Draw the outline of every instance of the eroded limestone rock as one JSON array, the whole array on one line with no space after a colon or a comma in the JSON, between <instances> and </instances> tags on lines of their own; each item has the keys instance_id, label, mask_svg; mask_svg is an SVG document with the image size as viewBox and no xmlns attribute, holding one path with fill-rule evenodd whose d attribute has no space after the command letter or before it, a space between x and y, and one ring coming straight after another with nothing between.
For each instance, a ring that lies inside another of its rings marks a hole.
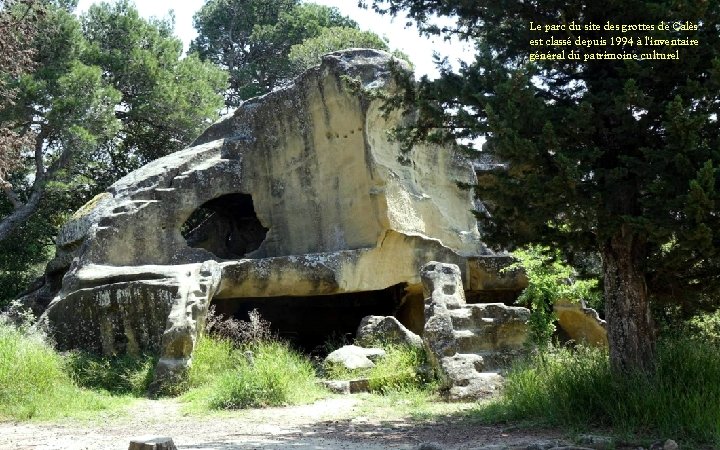
<instances>
[{"instance_id":1,"label":"eroded limestone rock","mask_svg":"<svg viewBox=\"0 0 720 450\"><path fill-rule=\"evenodd\" d=\"M566 300L562 300L555 303L553 306L554 311L558 319L558 325L573 342L598 347L607 348L608 344L606 325L605 321L601 319L595 310L587 307L584 303L571 302Z\"/></svg>"},{"instance_id":2,"label":"eroded limestone rock","mask_svg":"<svg viewBox=\"0 0 720 450\"><path fill-rule=\"evenodd\" d=\"M421 348L423 344L420 336L410 331L398 321L395 317L389 316L367 316L361 321L356 334L356 341L359 345L364 346L374 345L378 343L400 345L405 345L416 348Z\"/></svg>"},{"instance_id":3,"label":"eroded limestone rock","mask_svg":"<svg viewBox=\"0 0 720 450\"><path fill-rule=\"evenodd\" d=\"M143 437L139 438L131 439L128 450L177 450L173 440L169 437Z\"/></svg>"},{"instance_id":4,"label":"eroded limestone rock","mask_svg":"<svg viewBox=\"0 0 720 450\"><path fill-rule=\"evenodd\" d=\"M325 360L325 363L340 365L349 370L364 369L371 368L375 366L374 362L386 355L385 350L378 348L365 348L354 345L346 345L328 354Z\"/></svg>"},{"instance_id":5,"label":"eroded limestone rock","mask_svg":"<svg viewBox=\"0 0 720 450\"><path fill-rule=\"evenodd\" d=\"M210 301L230 303L274 297L301 298L358 293L407 286L408 292L420 286L419 268L431 259L456 263L468 283L453 280L456 293L474 287L492 292L517 292L523 287L520 278L497 271L502 258L494 255L483 246L474 216L472 191L459 188L477 181L472 165L457 151L426 145L415 146L405 162L400 160L400 144L391 140L387 131L413 120L413 114L382 114L383 101L371 92L396 90L392 70L409 68L386 53L372 50L353 50L324 56L323 63L298 77L292 85L242 104L234 114L209 128L192 147L158 159L123 178L79 210L59 232L56 257L48 266L44 284L23 299L40 309L50 302L42 318L61 348L81 348L107 354L149 352L159 354L158 377L173 376L188 366L197 334L202 328ZM423 303L402 299L402 316L419 323L423 312L411 309ZM197 219L194 229L182 230Z\"/></svg>"},{"instance_id":6,"label":"eroded limestone rock","mask_svg":"<svg viewBox=\"0 0 720 450\"><path fill-rule=\"evenodd\" d=\"M484 304L467 304L462 287L461 272L456 265L432 261L424 266L421 271L425 297L425 314L426 320L423 338L428 354L428 358L452 400L475 399L496 393L502 383L502 373L515 360L527 351L529 310L518 307L510 307L500 303Z\"/></svg>"}]
</instances>

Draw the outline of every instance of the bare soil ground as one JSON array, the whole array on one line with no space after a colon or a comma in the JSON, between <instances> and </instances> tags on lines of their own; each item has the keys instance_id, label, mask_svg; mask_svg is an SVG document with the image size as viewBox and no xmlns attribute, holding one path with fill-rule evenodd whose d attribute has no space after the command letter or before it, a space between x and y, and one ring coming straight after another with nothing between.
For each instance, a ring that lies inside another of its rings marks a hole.
<instances>
[{"instance_id":1,"label":"bare soil ground","mask_svg":"<svg viewBox=\"0 0 720 450\"><path fill-rule=\"evenodd\" d=\"M365 399L357 396L336 396L308 405L248 410L217 414L194 415L183 412L182 404L174 399L152 400L139 400L131 405L125 414L106 414L91 422L65 421L46 423L0 423L0 449L29 450L127 450L131 438L146 435L172 437L179 450L282 449L343 449L348 450L413 449L423 442L439 443L443 449L471 449L491 444L519 445L552 440L560 440L564 437L556 430L528 430L482 425L463 419L462 415L444 416L431 420L415 420L365 405Z\"/></svg>"}]
</instances>

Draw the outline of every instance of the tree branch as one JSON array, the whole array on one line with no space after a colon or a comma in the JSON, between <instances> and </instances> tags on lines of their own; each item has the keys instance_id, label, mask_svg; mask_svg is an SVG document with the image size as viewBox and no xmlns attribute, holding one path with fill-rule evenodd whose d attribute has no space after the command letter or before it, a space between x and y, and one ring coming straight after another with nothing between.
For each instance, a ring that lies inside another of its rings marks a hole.
<instances>
[{"instance_id":1,"label":"tree branch","mask_svg":"<svg viewBox=\"0 0 720 450\"><path fill-rule=\"evenodd\" d=\"M22 205L22 203L17 195L12 188L12 184L7 181L0 176L0 186L8 199L12 205L17 211Z\"/></svg>"}]
</instances>

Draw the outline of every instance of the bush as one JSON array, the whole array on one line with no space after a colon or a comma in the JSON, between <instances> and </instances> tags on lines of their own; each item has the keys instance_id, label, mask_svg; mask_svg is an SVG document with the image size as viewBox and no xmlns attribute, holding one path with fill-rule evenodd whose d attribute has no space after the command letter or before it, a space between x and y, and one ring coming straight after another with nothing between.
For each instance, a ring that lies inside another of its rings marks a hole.
<instances>
[{"instance_id":1,"label":"bush","mask_svg":"<svg viewBox=\"0 0 720 450\"><path fill-rule=\"evenodd\" d=\"M530 309L531 313L529 325L531 340L542 349L549 344L555 329L555 316L552 305L560 300L568 300L578 302L582 300L595 304L599 303L598 280L594 279L584 280L578 279L576 271L570 266L565 263L559 251L540 246L528 246L528 248L512 252L517 261L502 271L512 271L521 268L526 274L528 278L528 286L517 299L517 303Z\"/></svg>"},{"instance_id":2,"label":"bush","mask_svg":"<svg viewBox=\"0 0 720 450\"><path fill-rule=\"evenodd\" d=\"M20 330L0 318L0 417L19 419L42 418L51 418L72 415L77 415L87 412L107 409L115 403L112 399L77 387L65 370L62 357L47 344L40 335Z\"/></svg>"},{"instance_id":3,"label":"bush","mask_svg":"<svg viewBox=\"0 0 720 450\"><path fill-rule=\"evenodd\" d=\"M205 336L201 339L195 352L192 366L189 371L188 382L191 390L185 395L185 399L211 409L234 409L304 403L308 403L322 397L325 393L317 384L314 369L308 360L290 348L288 344L277 341L263 341L238 347L226 340L219 340Z\"/></svg>"},{"instance_id":4,"label":"bush","mask_svg":"<svg viewBox=\"0 0 720 450\"><path fill-rule=\"evenodd\" d=\"M271 329L270 323L262 318L258 310L254 309L248 313L249 321L238 320L232 317L226 318L221 314L216 313L215 306L211 305L208 311L205 328L205 332L207 335L220 340L226 340L238 347L249 344L273 340L274 336Z\"/></svg>"},{"instance_id":5,"label":"bush","mask_svg":"<svg viewBox=\"0 0 720 450\"><path fill-rule=\"evenodd\" d=\"M113 394L130 394L134 396L144 396L153 378L153 371L156 361L156 357L144 356L138 358L129 356L101 357L80 351L70 352L65 359L65 364L72 378L79 386L91 389L106 391Z\"/></svg>"},{"instance_id":6,"label":"bush","mask_svg":"<svg viewBox=\"0 0 720 450\"><path fill-rule=\"evenodd\" d=\"M716 311L711 313L701 313L697 314L685 323L683 328L682 333L686 335L690 335L701 339L708 340L713 342L720 343L720 311Z\"/></svg>"},{"instance_id":7,"label":"bush","mask_svg":"<svg viewBox=\"0 0 720 450\"><path fill-rule=\"evenodd\" d=\"M577 427L599 426L612 428L621 433L635 432L675 437L695 442L720 444L720 371L720 345L707 340L689 339L664 340L658 346L656 371L652 375L640 374L618 378L610 370L607 354L602 351L580 348L575 352L563 350L537 358L509 372L502 398L480 411L483 417L494 420L534 420L544 424Z\"/></svg>"}]
</instances>

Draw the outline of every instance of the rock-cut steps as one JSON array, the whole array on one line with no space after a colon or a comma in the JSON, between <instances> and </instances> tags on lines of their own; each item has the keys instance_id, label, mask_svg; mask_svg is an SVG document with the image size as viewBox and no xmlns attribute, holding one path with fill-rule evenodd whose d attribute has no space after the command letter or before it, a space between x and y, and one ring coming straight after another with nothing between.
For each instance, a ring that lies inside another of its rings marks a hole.
<instances>
[{"instance_id":1,"label":"rock-cut steps","mask_svg":"<svg viewBox=\"0 0 720 450\"><path fill-rule=\"evenodd\" d=\"M502 383L504 371L528 350L528 323L530 312L525 308L507 306L501 303L466 304L460 270L457 265L434 262L430 262L421 269L425 300L425 324L423 338L431 364L440 377L443 386L451 400L475 399L491 395L497 392Z\"/></svg>"}]
</instances>

